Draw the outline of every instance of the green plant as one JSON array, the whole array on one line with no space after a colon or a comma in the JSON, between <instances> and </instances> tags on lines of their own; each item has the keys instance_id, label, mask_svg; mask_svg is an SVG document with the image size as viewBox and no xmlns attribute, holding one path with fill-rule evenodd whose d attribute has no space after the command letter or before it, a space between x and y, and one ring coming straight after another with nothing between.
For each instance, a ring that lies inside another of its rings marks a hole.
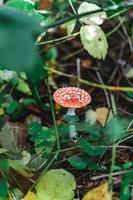
<instances>
[{"instance_id":1,"label":"green plant","mask_svg":"<svg viewBox=\"0 0 133 200\"><path fill-rule=\"evenodd\" d=\"M92 57L100 59L105 59L108 47L107 39L125 23L125 17L118 17L118 25L105 34L104 27L100 27L104 20L108 21L127 12L133 5L133 1L110 0L98 1L90 0L83 2L76 0L62 1L59 5L59 0L54 1L48 10L41 10L40 0L35 2L22 0L10 0L1 7L0 12L0 106L0 117L1 115L0 125L1 129L0 134L0 174L1 178L0 183L0 198L7 198L10 191L12 194L12 186L10 182L9 175L15 170L27 179L33 183L35 181L30 178L38 171L42 170L44 174L50 168L54 166L54 161L62 157L66 159L73 168L80 170L85 170L105 172L109 173L108 167L99 160L112 149L112 159L109 182L112 190L112 179L114 168L123 170L131 168L131 171L123 175L120 196L121 199L129 199L131 191L129 186L132 182L132 163L127 166L117 166L116 161L116 155L117 145L128 137L127 133L131 132L128 121L121 117L115 115L110 122L106 122L105 127L101 127L97 122L92 125L86 122L75 122L76 131L83 136L76 142L72 144L66 136L69 130L68 125L60 120L57 124L52 95L52 89L56 87L52 78L53 74L76 78L75 76L61 72L55 69L55 65L60 68L56 62L56 58L61 57L57 52L56 46L76 37L80 35L82 46ZM20 147L17 142L12 128L7 122L6 115L14 122L20 120L24 122L25 115L30 112L42 118L37 121L32 119L26 128L28 132L25 140L28 141L28 145ZM81 79L78 81L84 85L105 90L127 92L128 97L132 98L133 87L128 87L110 86L103 83L95 83ZM57 31L62 24L67 28L68 35L53 39L53 34L55 38L59 33L50 33L51 29ZM72 190L76 188L73 180L70 184L70 191L68 191L68 199L73 198L74 194ZM47 115L46 110L52 117L47 124L43 115ZM31 186L39 191L43 189L37 180L39 185L34 184ZM61 170L61 175L54 173L66 183L70 182L62 178L63 170ZM75 179L70 174L69 178ZM50 190L50 196L54 194ZM66 192L63 186L64 194ZM130 125L132 129L132 121ZM74 149L74 153L70 152ZM51 176L47 179L51 180ZM44 196L47 196L44 191Z\"/></svg>"}]
</instances>

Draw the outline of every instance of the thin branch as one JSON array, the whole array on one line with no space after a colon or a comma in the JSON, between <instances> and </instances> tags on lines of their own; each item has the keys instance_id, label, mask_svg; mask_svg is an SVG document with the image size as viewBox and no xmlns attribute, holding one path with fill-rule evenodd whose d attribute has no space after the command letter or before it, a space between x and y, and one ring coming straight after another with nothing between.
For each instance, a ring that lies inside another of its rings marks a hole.
<instances>
[{"instance_id":1,"label":"thin branch","mask_svg":"<svg viewBox=\"0 0 133 200\"><path fill-rule=\"evenodd\" d=\"M83 79L79 79L79 82L82 84L92 87L101 89L105 90L104 89L112 91L116 91L119 92L117 91L129 92L133 92L133 88L131 87L124 87L114 86L104 85L93 82L88 81ZM68 78L76 79L77 81L77 77L75 76L64 73L51 68L49 68L48 71L52 72L61 76L70 77Z\"/></svg>"}]
</instances>

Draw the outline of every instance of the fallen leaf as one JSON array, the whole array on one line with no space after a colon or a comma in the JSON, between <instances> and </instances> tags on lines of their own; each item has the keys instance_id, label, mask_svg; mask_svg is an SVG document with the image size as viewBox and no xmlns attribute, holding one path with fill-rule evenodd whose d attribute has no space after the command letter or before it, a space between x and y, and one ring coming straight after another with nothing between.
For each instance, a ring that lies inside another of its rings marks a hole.
<instances>
[{"instance_id":1,"label":"fallen leaf","mask_svg":"<svg viewBox=\"0 0 133 200\"><path fill-rule=\"evenodd\" d=\"M85 114L85 121L90 123L90 125L91 125L95 124L97 116L96 112L91 109L89 109Z\"/></svg>"},{"instance_id":2,"label":"fallen leaf","mask_svg":"<svg viewBox=\"0 0 133 200\"><path fill-rule=\"evenodd\" d=\"M97 121L102 125L103 128L105 125L107 119L107 123L108 122L112 119L113 115L111 110L110 112L109 109L105 107L99 107L101 108L97 108L96 111L96 117Z\"/></svg>"},{"instance_id":3,"label":"fallen leaf","mask_svg":"<svg viewBox=\"0 0 133 200\"><path fill-rule=\"evenodd\" d=\"M76 183L73 175L65 170L63 169L52 169L47 172L42 176L41 176L39 181L38 182L36 186L36 200L72 200L74 196L74 191L76 187Z\"/></svg>"},{"instance_id":4,"label":"fallen leaf","mask_svg":"<svg viewBox=\"0 0 133 200\"><path fill-rule=\"evenodd\" d=\"M25 197L20 200L36 200L36 196L35 193L34 193L30 191L29 191Z\"/></svg>"},{"instance_id":5,"label":"fallen leaf","mask_svg":"<svg viewBox=\"0 0 133 200\"><path fill-rule=\"evenodd\" d=\"M85 194L82 200L111 200L112 198L111 199L111 194L108 190L108 183L105 183L91 190Z\"/></svg>"}]
</instances>

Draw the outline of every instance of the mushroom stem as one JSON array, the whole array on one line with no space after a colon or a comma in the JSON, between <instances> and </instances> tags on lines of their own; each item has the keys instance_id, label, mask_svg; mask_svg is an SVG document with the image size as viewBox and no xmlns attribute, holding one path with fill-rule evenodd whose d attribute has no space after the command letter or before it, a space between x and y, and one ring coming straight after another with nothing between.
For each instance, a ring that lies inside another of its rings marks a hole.
<instances>
[{"instance_id":1,"label":"mushroom stem","mask_svg":"<svg viewBox=\"0 0 133 200\"><path fill-rule=\"evenodd\" d=\"M75 125L71 122L69 122L69 136L72 140L73 139L77 137L77 133L75 127Z\"/></svg>"},{"instance_id":2,"label":"mushroom stem","mask_svg":"<svg viewBox=\"0 0 133 200\"><path fill-rule=\"evenodd\" d=\"M76 115L75 112L75 108L68 108L68 111L66 115L72 116Z\"/></svg>"},{"instance_id":3,"label":"mushroom stem","mask_svg":"<svg viewBox=\"0 0 133 200\"><path fill-rule=\"evenodd\" d=\"M69 121L69 135L70 139L72 139L76 138L77 134L75 127L75 124L74 126L73 121ZM68 111L66 115L73 116L77 115L75 113L75 108L68 108Z\"/></svg>"}]
</instances>

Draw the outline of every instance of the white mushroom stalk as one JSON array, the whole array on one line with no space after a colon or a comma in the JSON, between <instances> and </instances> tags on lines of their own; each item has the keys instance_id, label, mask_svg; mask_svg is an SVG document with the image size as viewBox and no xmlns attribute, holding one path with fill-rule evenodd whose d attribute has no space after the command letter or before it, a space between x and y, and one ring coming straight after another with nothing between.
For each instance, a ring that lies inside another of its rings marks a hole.
<instances>
[{"instance_id":1,"label":"white mushroom stalk","mask_svg":"<svg viewBox=\"0 0 133 200\"><path fill-rule=\"evenodd\" d=\"M85 106L91 102L91 98L89 94L85 90L74 87L64 87L62 88L58 88L60 89L56 90L53 96L54 100L60 105L68 108L67 116L70 116L69 127L69 137L72 139L77 137L77 135L74 123L72 119L71 118L72 116L76 116L75 111L76 108L80 108Z\"/></svg>"},{"instance_id":2,"label":"white mushroom stalk","mask_svg":"<svg viewBox=\"0 0 133 200\"><path fill-rule=\"evenodd\" d=\"M68 108L68 110L66 114L67 115L72 116L76 115L75 110L75 108Z\"/></svg>"}]
</instances>

